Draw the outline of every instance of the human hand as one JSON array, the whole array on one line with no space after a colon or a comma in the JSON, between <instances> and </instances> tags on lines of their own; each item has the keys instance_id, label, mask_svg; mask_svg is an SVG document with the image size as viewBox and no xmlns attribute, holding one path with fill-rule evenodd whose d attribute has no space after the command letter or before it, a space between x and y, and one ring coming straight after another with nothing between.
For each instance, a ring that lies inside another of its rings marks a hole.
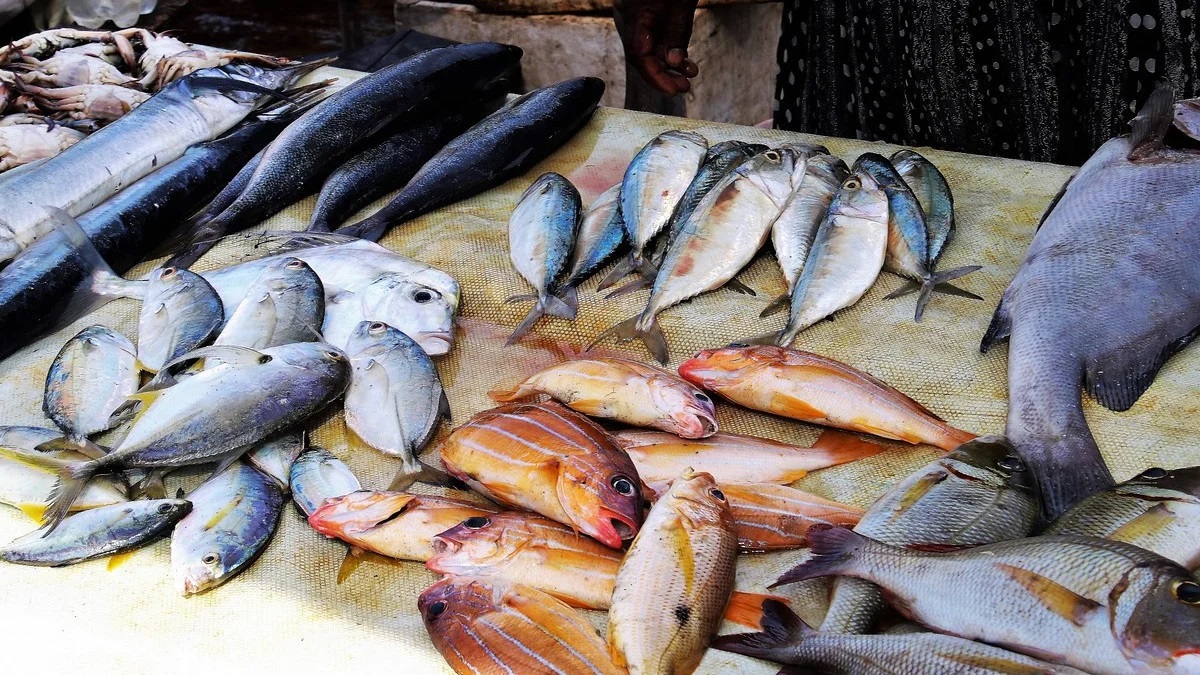
<instances>
[{"instance_id":1,"label":"human hand","mask_svg":"<svg viewBox=\"0 0 1200 675\"><path fill-rule=\"evenodd\" d=\"M667 95L672 96L690 90L690 79L698 74L698 65L687 57L687 48L691 33L697 0L614 0L614 21L624 46L626 58L652 86Z\"/></svg>"}]
</instances>

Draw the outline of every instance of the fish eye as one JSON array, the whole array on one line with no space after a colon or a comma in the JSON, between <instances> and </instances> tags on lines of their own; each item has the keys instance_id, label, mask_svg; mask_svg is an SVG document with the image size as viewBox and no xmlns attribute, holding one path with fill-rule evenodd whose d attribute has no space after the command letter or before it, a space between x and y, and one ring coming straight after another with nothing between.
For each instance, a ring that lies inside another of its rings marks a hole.
<instances>
[{"instance_id":1,"label":"fish eye","mask_svg":"<svg viewBox=\"0 0 1200 675\"><path fill-rule=\"evenodd\" d=\"M337 362L342 360L344 358L340 352L332 351L325 351L324 356L332 361Z\"/></svg>"},{"instance_id":2,"label":"fish eye","mask_svg":"<svg viewBox=\"0 0 1200 675\"><path fill-rule=\"evenodd\" d=\"M177 273L177 268L173 267L166 267L161 270L160 278L164 278L169 277Z\"/></svg>"},{"instance_id":3,"label":"fish eye","mask_svg":"<svg viewBox=\"0 0 1200 675\"><path fill-rule=\"evenodd\" d=\"M271 355L263 354L258 357L257 364L265 364L270 362L274 359Z\"/></svg>"},{"instance_id":4,"label":"fish eye","mask_svg":"<svg viewBox=\"0 0 1200 675\"><path fill-rule=\"evenodd\" d=\"M775 150L769 150L763 154L769 161L776 162L781 160L781 156L779 152Z\"/></svg>"},{"instance_id":5,"label":"fish eye","mask_svg":"<svg viewBox=\"0 0 1200 675\"><path fill-rule=\"evenodd\" d=\"M430 605L427 610L427 615L429 619L435 619L443 613L447 607L447 603L444 601L437 601Z\"/></svg>"},{"instance_id":6,"label":"fish eye","mask_svg":"<svg viewBox=\"0 0 1200 675\"><path fill-rule=\"evenodd\" d=\"M386 323L377 321L370 324L368 328L369 332L374 333L378 333L384 331L388 327Z\"/></svg>"},{"instance_id":7,"label":"fish eye","mask_svg":"<svg viewBox=\"0 0 1200 675\"><path fill-rule=\"evenodd\" d=\"M711 402L711 398L705 394L701 392L694 393L694 398L702 402Z\"/></svg>"},{"instance_id":8,"label":"fish eye","mask_svg":"<svg viewBox=\"0 0 1200 675\"><path fill-rule=\"evenodd\" d=\"M1007 455L998 461L998 466L1002 469L1009 472L1016 472L1025 470L1025 467L1022 461L1014 455Z\"/></svg>"},{"instance_id":9,"label":"fish eye","mask_svg":"<svg viewBox=\"0 0 1200 675\"><path fill-rule=\"evenodd\" d=\"M201 561L206 565L212 566L219 562L220 558L219 554L215 552L211 552L204 555Z\"/></svg>"},{"instance_id":10,"label":"fish eye","mask_svg":"<svg viewBox=\"0 0 1200 675\"><path fill-rule=\"evenodd\" d=\"M1149 480L1157 480L1167 476L1167 472L1164 468L1158 467L1152 467L1143 472L1138 477Z\"/></svg>"},{"instance_id":11,"label":"fish eye","mask_svg":"<svg viewBox=\"0 0 1200 675\"><path fill-rule=\"evenodd\" d=\"M751 345L744 343L731 343L726 347L738 349L747 348Z\"/></svg>"},{"instance_id":12,"label":"fish eye","mask_svg":"<svg viewBox=\"0 0 1200 675\"><path fill-rule=\"evenodd\" d=\"M1172 588L1172 593L1177 599L1186 604L1191 605L1200 605L1200 584L1189 580L1180 580L1175 582Z\"/></svg>"},{"instance_id":13,"label":"fish eye","mask_svg":"<svg viewBox=\"0 0 1200 675\"><path fill-rule=\"evenodd\" d=\"M302 261L297 259L289 262L284 266L288 269L300 269L305 265Z\"/></svg>"},{"instance_id":14,"label":"fish eye","mask_svg":"<svg viewBox=\"0 0 1200 675\"><path fill-rule=\"evenodd\" d=\"M615 491L622 495L628 496L634 494L635 489L633 483L627 478L623 476L617 476L612 479L611 484Z\"/></svg>"},{"instance_id":15,"label":"fish eye","mask_svg":"<svg viewBox=\"0 0 1200 675\"><path fill-rule=\"evenodd\" d=\"M413 293L412 299L419 304L425 304L432 301L435 297L435 294L431 291L424 288Z\"/></svg>"},{"instance_id":16,"label":"fish eye","mask_svg":"<svg viewBox=\"0 0 1200 675\"><path fill-rule=\"evenodd\" d=\"M163 514L169 513L173 509L173 505L169 503L161 503L156 509L158 513Z\"/></svg>"},{"instance_id":17,"label":"fish eye","mask_svg":"<svg viewBox=\"0 0 1200 675\"><path fill-rule=\"evenodd\" d=\"M842 185L843 188L853 190L858 189L862 186L861 179L852 176L844 181Z\"/></svg>"},{"instance_id":18,"label":"fish eye","mask_svg":"<svg viewBox=\"0 0 1200 675\"><path fill-rule=\"evenodd\" d=\"M480 516L477 516L466 519L463 523L467 528L474 529L480 529L488 526L491 522L489 518Z\"/></svg>"},{"instance_id":19,"label":"fish eye","mask_svg":"<svg viewBox=\"0 0 1200 675\"><path fill-rule=\"evenodd\" d=\"M726 498L723 492L719 489L715 487L709 490L709 494L718 500L724 502Z\"/></svg>"}]
</instances>

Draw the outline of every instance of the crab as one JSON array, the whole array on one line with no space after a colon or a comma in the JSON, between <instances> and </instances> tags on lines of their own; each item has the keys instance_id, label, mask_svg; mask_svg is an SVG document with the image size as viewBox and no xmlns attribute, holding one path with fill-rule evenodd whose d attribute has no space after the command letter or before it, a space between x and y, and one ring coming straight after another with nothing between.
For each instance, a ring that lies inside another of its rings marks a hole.
<instances>
[{"instance_id":1,"label":"crab","mask_svg":"<svg viewBox=\"0 0 1200 675\"><path fill-rule=\"evenodd\" d=\"M60 28L33 34L0 48L0 65L24 57L43 58L61 49L77 46L82 43L110 43L125 62L132 63L136 60L130 38L141 33L140 29L128 29L114 32L104 31L84 31L68 28Z\"/></svg>"},{"instance_id":2,"label":"crab","mask_svg":"<svg viewBox=\"0 0 1200 675\"><path fill-rule=\"evenodd\" d=\"M94 119L111 121L118 119L151 97L151 94L128 87L106 84L85 84L69 87L49 89L27 85L23 89L33 96L38 105L47 110L64 113L73 119Z\"/></svg>"},{"instance_id":3,"label":"crab","mask_svg":"<svg viewBox=\"0 0 1200 675\"><path fill-rule=\"evenodd\" d=\"M100 57L91 55L95 50L76 51L77 47L61 50L46 60L38 60L31 57L25 57L25 63L12 65L13 69L28 69L18 77L27 84L35 84L68 87L85 84L112 84L123 85L137 82L136 78L121 72L117 67Z\"/></svg>"},{"instance_id":4,"label":"crab","mask_svg":"<svg viewBox=\"0 0 1200 675\"><path fill-rule=\"evenodd\" d=\"M43 123L24 123L0 126L0 171L4 171L27 163L54 156L82 139L86 134L60 125L50 126Z\"/></svg>"},{"instance_id":5,"label":"crab","mask_svg":"<svg viewBox=\"0 0 1200 675\"><path fill-rule=\"evenodd\" d=\"M157 91L167 84L199 69L222 66L236 60L274 67L290 64L291 60L248 52L234 51L188 44L168 35L141 30L141 40L145 47L145 51L140 58L139 62L143 76L139 82L150 91Z\"/></svg>"}]
</instances>

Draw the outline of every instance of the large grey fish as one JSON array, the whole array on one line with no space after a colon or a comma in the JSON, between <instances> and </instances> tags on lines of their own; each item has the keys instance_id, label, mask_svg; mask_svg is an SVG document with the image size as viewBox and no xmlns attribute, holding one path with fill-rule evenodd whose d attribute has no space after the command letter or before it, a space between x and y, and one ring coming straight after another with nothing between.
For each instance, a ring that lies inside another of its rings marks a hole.
<instances>
[{"instance_id":1,"label":"large grey fish","mask_svg":"<svg viewBox=\"0 0 1200 675\"><path fill-rule=\"evenodd\" d=\"M53 361L46 376L43 411L66 435L69 442L83 446L89 436L111 428L121 420L113 418L113 414L139 387L139 375L133 342L118 332L105 326L95 325L84 329L65 344Z\"/></svg>"},{"instance_id":2,"label":"large grey fish","mask_svg":"<svg viewBox=\"0 0 1200 675\"><path fill-rule=\"evenodd\" d=\"M361 483L345 463L324 448L310 447L302 452L296 459L292 466L290 476L290 485L294 502L306 518L316 511L327 499L343 496L362 489Z\"/></svg>"},{"instance_id":3,"label":"large grey fish","mask_svg":"<svg viewBox=\"0 0 1200 675\"><path fill-rule=\"evenodd\" d=\"M45 499L54 486L58 471L71 463L92 459L75 449L63 449L43 452L35 449L40 445L60 439L61 431L36 427L0 427L0 502L18 508L36 522L42 522L46 510ZM116 477L105 476L92 481L72 506L72 510L84 510L127 501L128 487ZM46 458L58 460L59 464L47 465Z\"/></svg>"},{"instance_id":4,"label":"large grey fish","mask_svg":"<svg viewBox=\"0 0 1200 675\"><path fill-rule=\"evenodd\" d=\"M617 183L605 191L595 199L582 216L572 255L568 275L561 285L565 288L576 288L609 260L625 242L625 233L619 209L619 200L621 184Z\"/></svg>"},{"instance_id":5,"label":"large grey fish","mask_svg":"<svg viewBox=\"0 0 1200 675\"><path fill-rule=\"evenodd\" d=\"M830 675L986 675L997 673L1033 675L1085 675L1072 667L1051 664L1007 650L958 637L927 632L873 635L852 635L815 631L801 620L788 606L771 598L763 602L762 632L720 636L713 641L713 648L804 668L815 668Z\"/></svg>"},{"instance_id":6,"label":"large grey fish","mask_svg":"<svg viewBox=\"0 0 1200 675\"><path fill-rule=\"evenodd\" d=\"M269 216L318 186L328 173L365 141L403 114L424 106L437 107L452 105L466 94L504 77L518 64L523 51L516 46L482 42L431 49L379 70L343 88L302 115L267 146L242 192L226 209L195 232L191 243L172 258L171 263L188 267L230 229L241 229Z\"/></svg>"},{"instance_id":7,"label":"large grey fish","mask_svg":"<svg viewBox=\"0 0 1200 675\"><path fill-rule=\"evenodd\" d=\"M1055 535L1005 541L959 551L932 553L884 544L847 529L817 525L808 532L814 556L784 575L777 584L835 574L854 576L877 583L888 593L889 602L908 618L939 632L995 644L1048 661L1103 675L1142 672L1195 672L1200 654L1200 584L1186 568L1153 553L1126 543L1088 537Z\"/></svg>"},{"instance_id":8,"label":"large grey fish","mask_svg":"<svg viewBox=\"0 0 1200 675\"><path fill-rule=\"evenodd\" d=\"M1200 466L1169 470L1155 467L1147 470L1130 480L1086 498L1067 511L1044 530L1043 534L1067 534L1100 537L1129 543L1154 552L1193 570L1200 566Z\"/></svg>"},{"instance_id":9,"label":"large grey fish","mask_svg":"<svg viewBox=\"0 0 1200 675\"><path fill-rule=\"evenodd\" d=\"M138 325L138 360L143 369L156 372L165 364L212 341L218 334L224 320L224 306L215 289L201 276L188 270L170 266L152 270L145 287Z\"/></svg>"},{"instance_id":10,"label":"large grey fish","mask_svg":"<svg viewBox=\"0 0 1200 675\"><path fill-rule=\"evenodd\" d=\"M888 203L884 191L868 173L857 170L844 180L818 230L791 298L789 321L773 340L779 346L790 346L800 332L838 311L856 303L874 283L882 269L886 255L888 236Z\"/></svg>"},{"instance_id":11,"label":"large grey fish","mask_svg":"<svg viewBox=\"0 0 1200 675\"><path fill-rule=\"evenodd\" d=\"M42 530L36 530L0 548L0 558L11 563L42 566L63 566L118 553L142 546L164 535L191 510L191 502L182 499L132 501L95 508L68 516L51 535L43 536Z\"/></svg>"},{"instance_id":12,"label":"large grey fish","mask_svg":"<svg viewBox=\"0 0 1200 675\"><path fill-rule=\"evenodd\" d=\"M325 293L321 280L308 264L296 257L284 257L274 261L263 270L231 315L214 342L217 345L231 345L260 349L298 342L318 341L325 314Z\"/></svg>"},{"instance_id":13,"label":"large grey fish","mask_svg":"<svg viewBox=\"0 0 1200 675\"><path fill-rule=\"evenodd\" d=\"M1009 406L1006 433L1039 480L1045 518L1050 521L1081 499L1114 483L1082 412L1081 393L1085 390L1110 410L1129 410L1153 381L1162 364L1200 334L1200 183L1200 152L1163 146L1164 135L1171 123L1173 93L1167 88L1158 88L1134 120L1132 136L1108 140L1067 183L1048 211L1018 272L1004 294L980 347L982 352L1009 337Z\"/></svg>"},{"instance_id":14,"label":"large grey fish","mask_svg":"<svg viewBox=\"0 0 1200 675\"><path fill-rule=\"evenodd\" d=\"M667 345L657 318L662 311L704 292L718 288L734 277L753 257L766 240L773 222L802 178L804 162L789 148L765 151L747 160L710 190L684 225L658 271L646 309L640 315L622 322L600 334L593 343L615 334L621 342L640 337L655 358L665 364L668 357Z\"/></svg>"},{"instance_id":15,"label":"large grey fish","mask_svg":"<svg viewBox=\"0 0 1200 675\"><path fill-rule=\"evenodd\" d=\"M93 476L131 468L169 468L218 461L230 461L254 444L312 415L342 393L349 382L349 361L341 351L322 343L298 343L258 351L232 347L209 347L207 353L218 353L222 364L195 374L163 389L144 390L129 398L142 406L123 440L107 455L88 462L70 465L60 473L60 483L52 496L48 512L52 530Z\"/></svg>"},{"instance_id":16,"label":"large grey fish","mask_svg":"<svg viewBox=\"0 0 1200 675\"><path fill-rule=\"evenodd\" d=\"M60 208L76 217L157 168L182 156L189 146L216 138L242 120L267 98L263 90L283 87L326 62L318 61L268 71L245 63L201 70L172 83L133 111L33 169L0 185L0 202L6 206L0 218L0 262L7 261L53 228L53 221L45 206Z\"/></svg>"},{"instance_id":17,"label":"large grey fish","mask_svg":"<svg viewBox=\"0 0 1200 675\"><path fill-rule=\"evenodd\" d=\"M787 284L787 291L764 309L760 316L765 317L787 307L798 283L818 230L834 198L849 172L844 162L837 157L827 154L819 154L808 158L805 168L805 177L772 227L771 238L776 257Z\"/></svg>"},{"instance_id":18,"label":"large grey fish","mask_svg":"<svg viewBox=\"0 0 1200 675\"><path fill-rule=\"evenodd\" d=\"M668 223L677 206L704 162L708 148L708 142L704 137L694 132L672 130L660 134L644 145L633 158L625 171L619 197L619 208L627 238L632 248L629 257L604 279L600 288L605 288L633 270L641 271L644 276L653 276L653 270L645 267L649 261L649 243Z\"/></svg>"},{"instance_id":19,"label":"large grey fish","mask_svg":"<svg viewBox=\"0 0 1200 675\"><path fill-rule=\"evenodd\" d=\"M441 421L450 417L449 404L433 362L417 343L402 332L383 322L361 322L346 347L352 368L350 384L345 395L345 422L349 430L366 445L402 460L401 474L413 479L428 473L428 468L417 459L418 454L432 439Z\"/></svg>"},{"instance_id":20,"label":"large grey fish","mask_svg":"<svg viewBox=\"0 0 1200 675\"><path fill-rule=\"evenodd\" d=\"M525 190L509 219L508 233L510 259L515 269L535 289L535 294L511 296L506 302L534 299L535 305L505 343L511 345L530 330L536 321L546 314L570 320L575 318L577 310L577 292L575 288L561 286L569 267L582 210L580 194L569 180L553 171L541 176Z\"/></svg>"},{"instance_id":21,"label":"large grey fish","mask_svg":"<svg viewBox=\"0 0 1200 675\"><path fill-rule=\"evenodd\" d=\"M187 496L193 506L191 512L176 525L171 537L171 564L176 588L184 597L203 592L222 584L249 566L262 553L274 532L282 511L284 493L276 482L239 460L212 477Z\"/></svg>"},{"instance_id":22,"label":"large grey fish","mask_svg":"<svg viewBox=\"0 0 1200 675\"><path fill-rule=\"evenodd\" d=\"M302 431L292 430L261 443L246 453L245 461L264 474L274 479L286 494L289 490L291 470L295 462L306 447L306 434Z\"/></svg>"},{"instance_id":23,"label":"large grey fish","mask_svg":"<svg viewBox=\"0 0 1200 675\"><path fill-rule=\"evenodd\" d=\"M942 549L977 546L1030 535L1037 521L1038 500L1027 472L1003 438L994 436L975 439L926 465L895 485L871 505L854 528L856 532L890 544L928 549ZM834 581L829 609L819 629L824 632L853 633L873 632L887 606L877 586L859 579L840 577Z\"/></svg>"}]
</instances>

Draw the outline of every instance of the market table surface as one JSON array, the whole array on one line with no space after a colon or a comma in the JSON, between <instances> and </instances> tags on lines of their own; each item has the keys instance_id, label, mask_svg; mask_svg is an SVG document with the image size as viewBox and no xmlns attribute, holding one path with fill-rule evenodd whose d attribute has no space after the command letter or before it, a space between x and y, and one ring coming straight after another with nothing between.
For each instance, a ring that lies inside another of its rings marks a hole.
<instances>
[{"instance_id":1,"label":"market table surface","mask_svg":"<svg viewBox=\"0 0 1200 675\"><path fill-rule=\"evenodd\" d=\"M0 628L8 664L43 664L52 671L84 667L96 673L179 672L345 672L381 666L400 673L450 672L427 638L416 608L416 596L436 578L419 563L368 561L339 586L334 579L346 548L312 531L289 503L273 540L253 567L210 593L183 599L172 586L166 540L142 549L111 571L103 560L56 570L0 564ZM714 142L733 138L772 144L798 140L821 142L849 163L865 150L890 154L894 146L602 109L571 142L527 173L483 194L394 228L381 243L403 254L439 267L456 277L462 286L460 330L451 354L436 359L457 424L492 404L484 393L575 353L607 327L642 310L647 292L607 301L595 291L598 276L582 287L578 320L544 319L519 345L504 348L504 341L529 307L502 301L528 289L508 261L506 220L522 191L544 171L559 171L578 185L586 204L621 177L627 163L644 143L667 128L695 129ZM875 375L917 399L957 427L983 434L1003 432L1006 409L1006 349L980 355L978 345L1001 293L1017 269L1045 206L1071 173L1071 168L921 149L945 173L956 198L958 232L943 258L942 267L981 263L983 269L960 282L986 301L935 296L919 325L912 321L913 299L883 300L902 280L886 273L856 306L802 333L795 346L830 356ZM1177 467L1200 464L1193 422L1200 407L1200 351L1192 347L1171 361L1135 408L1118 415L1087 401L1085 408L1092 429L1118 481L1151 466ZM662 315L674 366L697 351L780 328L785 318L758 319L762 307L785 288L773 257L765 253L740 278L759 293L755 298L718 289ZM0 400L6 401L0 423L50 426L40 410L45 371L61 345L84 326L100 322L135 337L138 303L121 299L0 362ZM865 508L887 487L939 454L932 448L897 445L877 457L813 473L795 486ZM399 462L347 444L339 408L311 432L312 442L344 458L368 488L385 488ZM818 435L815 427L718 404L720 428L806 444ZM787 552L739 557L738 589L760 592L804 553ZM818 580L777 589L809 623L821 620L828 583ZM767 663L710 650L699 672L777 672ZM264 223L268 229L299 229L315 203L310 197ZM19 510L0 509L0 541L8 541L33 527ZM218 267L236 259L246 240L235 240L217 247L196 269ZM601 351L649 361L640 344L602 345ZM168 488L196 486L203 471L169 479ZM604 613L587 612L599 630L604 629ZM156 262L137 267L130 276L144 275Z\"/></svg>"}]
</instances>

